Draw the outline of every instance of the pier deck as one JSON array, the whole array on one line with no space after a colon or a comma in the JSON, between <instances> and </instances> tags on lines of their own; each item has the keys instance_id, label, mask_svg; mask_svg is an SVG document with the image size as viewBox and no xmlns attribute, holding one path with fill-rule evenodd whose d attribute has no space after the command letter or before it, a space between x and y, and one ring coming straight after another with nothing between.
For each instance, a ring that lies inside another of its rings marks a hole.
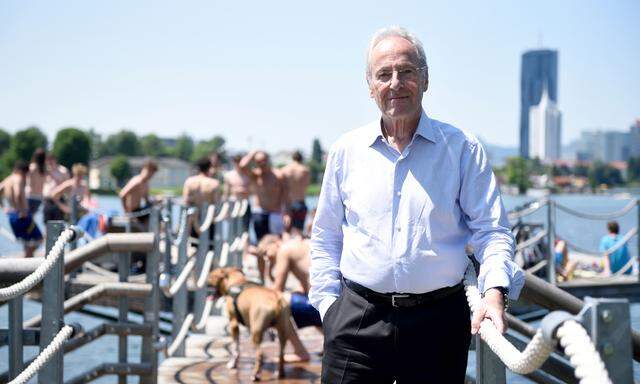
<instances>
[{"instance_id":1,"label":"pier deck","mask_svg":"<svg viewBox=\"0 0 640 384\"><path fill-rule=\"evenodd\" d=\"M223 316L210 316L205 334L192 335L186 339L186 357L174 357L166 359L161 363L158 373L158 384L166 384L191 383L195 384L214 383L221 384L252 383L252 374L255 352L246 329L241 329L241 355L238 370L230 370L226 366L229 359L232 342L231 338L223 331L227 322ZM285 363L286 378L278 380L276 375L278 347L277 341L271 341L267 332L262 345L265 362L261 377L263 382L288 384L319 383L321 362L322 336L316 329L306 328L298 331L301 339L311 354L311 361L306 363ZM288 344L287 353L293 352Z\"/></svg>"}]
</instances>

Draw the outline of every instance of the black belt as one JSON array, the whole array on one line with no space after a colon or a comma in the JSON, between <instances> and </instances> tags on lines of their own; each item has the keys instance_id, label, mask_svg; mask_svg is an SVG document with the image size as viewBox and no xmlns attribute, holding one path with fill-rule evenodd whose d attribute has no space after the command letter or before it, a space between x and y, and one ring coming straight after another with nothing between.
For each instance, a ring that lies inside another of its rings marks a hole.
<instances>
[{"instance_id":1,"label":"black belt","mask_svg":"<svg viewBox=\"0 0 640 384\"><path fill-rule=\"evenodd\" d=\"M410 307L423 304L447 297L463 290L463 284L461 282L454 286L441 288L430 292L419 294L383 293L376 292L361 285L347 279L343 279L346 286L359 295L372 302L377 302L391 305L394 307Z\"/></svg>"}]
</instances>

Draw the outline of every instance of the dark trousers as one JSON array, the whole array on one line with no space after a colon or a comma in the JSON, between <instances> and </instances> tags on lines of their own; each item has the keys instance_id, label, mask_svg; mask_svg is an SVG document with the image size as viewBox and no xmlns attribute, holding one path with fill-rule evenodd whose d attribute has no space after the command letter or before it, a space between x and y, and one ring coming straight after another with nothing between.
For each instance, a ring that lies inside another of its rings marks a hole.
<instances>
[{"instance_id":1,"label":"dark trousers","mask_svg":"<svg viewBox=\"0 0 640 384\"><path fill-rule=\"evenodd\" d=\"M323 320L324 344L321 382L327 384L352 383L373 384L380 383L391 384L396 380L398 384L427 383L464 383L470 339L470 313L463 290L421 305L405 308L396 308L384 303L369 301L343 284L342 294L328 309Z\"/></svg>"}]
</instances>

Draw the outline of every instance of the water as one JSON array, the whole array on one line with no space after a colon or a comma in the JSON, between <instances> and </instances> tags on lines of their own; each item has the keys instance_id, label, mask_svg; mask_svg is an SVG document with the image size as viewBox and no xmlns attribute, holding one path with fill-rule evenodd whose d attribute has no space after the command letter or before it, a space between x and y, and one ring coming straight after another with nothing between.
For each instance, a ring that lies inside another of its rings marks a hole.
<instances>
[{"instance_id":1,"label":"water","mask_svg":"<svg viewBox=\"0 0 640 384\"><path fill-rule=\"evenodd\" d=\"M104 336L99 339L65 356L65 380L70 378L104 362L117 362L117 336ZM597 250L601 236L606 233L606 222L577 219L558 210L557 215L557 231L560 236L585 248ZM619 210L627 204L628 198L618 199L614 196L596 195L560 195L552 197L558 202L581 212L602 213ZM76 313L64 316L67 323L78 322L87 330L99 325L103 320ZM98 196L99 207L105 211L115 210L120 212L120 200L114 196ZM633 210L619 219L622 234L637 224L637 211ZM0 255L13 254L20 251L20 247L0 235ZM505 208L510 210L532 199L527 197L504 196ZM130 337L129 354L136 363L140 352L140 337ZM38 303L24 301L24 318L27 319L39 313L40 307ZM631 305L632 328L640 330L640 303ZM8 353L6 348L0 348L0 371L8 370ZM546 210L542 209L529 217L527 221L543 223L546 219ZM8 309L6 305L0 308L0 328L7 328ZM508 373L507 378L508 383L531 383L527 379ZM472 351L469 356L468 372L473 376L475 372L475 355ZM34 357L38 351L38 347L25 347L25 360ZM632 255L637 255L637 236L629 243L629 249ZM106 376L94 382L99 383L114 383L118 381L112 376ZM0 214L0 226L10 229L5 214ZM635 379L640 380L640 365L634 362ZM315 207L318 199L310 196L307 201L308 207ZM39 215L36 220L42 223L42 219ZM640 197L640 193L635 193L634 197Z\"/></svg>"}]
</instances>

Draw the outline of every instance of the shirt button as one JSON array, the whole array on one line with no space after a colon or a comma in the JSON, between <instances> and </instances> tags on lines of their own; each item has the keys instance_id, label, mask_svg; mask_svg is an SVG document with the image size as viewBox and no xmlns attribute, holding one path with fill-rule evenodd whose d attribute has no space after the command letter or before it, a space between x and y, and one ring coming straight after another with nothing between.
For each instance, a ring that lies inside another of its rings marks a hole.
<instances>
[{"instance_id":1,"label":"shirt button","mask_svg":"<svg viewBox=\"0 0 640 384\"><path fill-rule=\"evenodd\" d=\"M399 232L401 231L401 228L399 227L396 228L398 233Z\"/></svg>"},{"instance_id":2,"label":"shirt button","mask_svg":"<svg viewBox=\"0 0 640 384\"><path fill-rule=\"evenodd\" d=\"M397 191L397 196L401 196L401 191Z\"/></svg>"}]
</instances>

